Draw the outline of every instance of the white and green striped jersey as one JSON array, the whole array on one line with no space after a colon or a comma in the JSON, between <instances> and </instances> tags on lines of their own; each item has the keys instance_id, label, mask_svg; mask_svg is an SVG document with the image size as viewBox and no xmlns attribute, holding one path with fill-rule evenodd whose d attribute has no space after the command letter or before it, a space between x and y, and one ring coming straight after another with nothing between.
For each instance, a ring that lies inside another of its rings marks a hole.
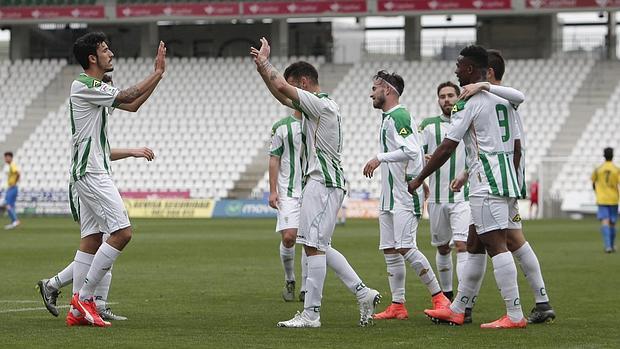
<instances>
[{"instance_id":1,"label":"white and green striped jersey","mask_svg":"<svg viewBox=\"0 0 620 349\"><path fill-rule=\"evenodd\" d=\"M339 107L325 92L316 94L297 88L299 102L294 102L294 107L302 113L301 155L302 159L302 186L311 178L320 182L326 186L346 190L346 182L343 169L341 165L342 137L342 128Z\"/></svg>"},{"instance_id":2,"label":"white and green striped jersey","mask_svg":"<svg viewBox=\"0 0 620 349\"><path fill-rule=\"evenodd\" d=\"M469 188L467 184L460 192L453 192L450 188L451 182L461 173L465 170L465 145L460 141L458 145L449 160L439 169L429 176L430 201L437 204L461 202L468 200ZM425 154L432 154L441 143L452 127L449 118L443 115L424 119L420 126L420 131L422 140L422 144Z\"/></svg>"},{"instance_id":3,"label":"white and green striped jersey","mask_svg":"<svg viewBox=\"0 0 620 349\"><path fill-rule=\"evenodd\" d=\"M108 108L111 108L120 90L97 79L82 73L72 83L69 103L72 138L72 150L71 179L75 182L87 173L110 173L110 148L107 135Z\"/></svg>"},{"instance_id":4,"label":"white and green striped jersey","mask_svg":"<svg viewBox=\"0 0 620 349\"><path fill-rule=\"evenodd\" d=\"M409 194L407 181L415 177L421 172L423 165L423 154L418 133L414 131L418 127L407 109L400 105L398 105L382 114L383 118L379 138L379 153L377 157L381 162L381 188L380 211L390 211L396 208L411 210L418 216L422 214L422 207L424 199L423 189L421 188L413 195Z\"/></svg>"},{"instance_id":5,"label":"white and green striped jersey","mask_svg":"<svg viewBox=\"0 0 620 349\"><path fill-rule=\"evenodd\" d=\"M271 138L270 155L280 157L280 167L278 175L278 195L284 197L290 197L299 198L301 194L301 160L300 156L301 140L301 122L293 116L288 116L275 123L272 128Z\"/></svg>"},{"instance_id":6,"label":"white and green striped jersey","mask_svg":"<svg viewBox=\"0 0 620 349\"><path fill-rule=\"evenodd\" d=\"M509 136L507 129L510 123L508 116L508 109L512 108L506 100L485 91L481 91L466 101L458 101L454 106L451 117L452 128L445 138L458 142L463 141L466 148L466 163L468 167L470 188L470 196L481 195L488 193L493 195L516 198L519 194L517 179L512 159L512 154L507 151L505 143L509 141Z\"/></svg>"}]
</instances>

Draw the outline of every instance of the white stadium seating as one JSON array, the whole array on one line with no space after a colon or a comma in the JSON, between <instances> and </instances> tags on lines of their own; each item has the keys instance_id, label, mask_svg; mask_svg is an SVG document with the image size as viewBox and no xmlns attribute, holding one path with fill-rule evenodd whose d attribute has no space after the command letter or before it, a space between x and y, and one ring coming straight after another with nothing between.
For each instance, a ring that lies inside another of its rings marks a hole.
<instances>
[{"instance_id":1,"label":"white stadium seating","mask_svg":"<svg viewBox=\"0 0 620 349\"><path fill-rule=\"evenodd\" d=\"M269 95L249 58L171 58L168 63L168 73L154 94L137 114L114 110L109 123L109 137L112 148L147 146L155 151L157 158L152 164L142 160L129 159L113 163L114 177L119 188L124 191L146 191L189 190L192 197L226 198L233 185L256 155L265 151L271 125L289 112ZM418 62L387 61L383 62L362 62L354 65L340 82L332 96L341 106L344 135L343 163L351 191L368 193L370 197L379 197L379 177L369 181L361 175L362 166L378 151L377 131L380 124L380 112L373 109L369 95L373 75L381 69L398 72L405 78L405 90L402 101L419 123L423 118L438 115L439 111L436 100L436 86L443 81L455 81L453 61L424 61ZM505 84L522 90L526 95L526 101L519 109L524 121L528 139L526 160L528 171L534 171L556 137L568 114L568 105L595 62L591 59L577 58L578 64L567 64L563 57L544 60L512 60L507 62ZM27 190L62 190L67 188L70 157L70 131L67 99L46 117L17 152L17 160L23 171L21 187ZM51 60L33 61L0 62L0 90L5 97L0 102L0 117L6 126L0 129L0 141L4 140L23 116L26 108L58 74L65 65L65 61ZM617 132L620 124L613 120L620 110L615 103L620 95L619 86L604 110L599 110L574 149L574 154L598 154L605 145L620 148ZM579 166L567 165L552 188L554 192L568 192L589 193L588 181L582 180L590 175L594 163L583 163ZM153 67L150 59L116 59L113 83L121 88L129 86L148 74ZM260 196L267 190L267 156L265 152L265 174L253 191L253 195ZM274 60L275 65L282 68L299 57ZM566 89L558 76L570 76L574 88ZM324 62L323 58L301 57L319 66Z\"/></svg>"}]
</instances>

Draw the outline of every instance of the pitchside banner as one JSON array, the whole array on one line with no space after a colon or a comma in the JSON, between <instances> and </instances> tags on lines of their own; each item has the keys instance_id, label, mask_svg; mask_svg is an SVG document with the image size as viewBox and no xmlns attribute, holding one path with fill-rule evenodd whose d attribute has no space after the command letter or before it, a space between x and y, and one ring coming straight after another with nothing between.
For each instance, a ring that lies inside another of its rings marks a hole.
<instances>
[{"instance_id":1,"label":"pitchside banner","mask_svg":"<svg viewBox=\"0 0 620 349\"><path fill-rule=\"evenodd\" d=\"M141 199L128 199L124 200L128 215L132 218L211 218L214 210L215 201L208 199L161 199L157 200Z\"/></svg>"},{"instance_id":2,"label":"pitchside banner","mask_svg":"<svg viewBox=\"0 0 620 349\"><path fill-rule=\"evenodd\" d=\"M218 200L215 206L212 217L217 218L276 218L276 210L270 207L266 201L262 200Z\"/></svg>"}]
</instances>

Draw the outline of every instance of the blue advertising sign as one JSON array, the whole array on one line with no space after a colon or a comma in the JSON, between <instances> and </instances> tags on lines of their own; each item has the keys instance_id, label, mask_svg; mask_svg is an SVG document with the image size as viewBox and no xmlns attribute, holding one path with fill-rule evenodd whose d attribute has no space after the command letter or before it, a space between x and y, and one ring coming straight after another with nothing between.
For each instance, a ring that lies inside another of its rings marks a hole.
<instances>
[{"instance_id":1,"label":"blue advertising sign","mask_svg":"<svg viewBox=\"0 0 620 349\"><path fill-rule=\"evenodd\" d=\"M276 210L270 207L266 201L262 200L217 200L213 213L213 218L222 218L226 217L233 218L276 218Z\"/></svg>"}]
</instances>

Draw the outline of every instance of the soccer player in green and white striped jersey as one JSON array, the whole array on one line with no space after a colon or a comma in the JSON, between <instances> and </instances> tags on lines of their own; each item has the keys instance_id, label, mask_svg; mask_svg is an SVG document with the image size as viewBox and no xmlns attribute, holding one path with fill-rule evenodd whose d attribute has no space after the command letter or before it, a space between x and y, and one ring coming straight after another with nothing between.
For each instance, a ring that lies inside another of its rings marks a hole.
<instances>
[{"instance_id":1,"label":"soccer player in green and white striped jersey","mask_svg":"<svg viewBox=\"0 0 620 349\"><path fill-rule=\"evenodd\" d=\"M479 92L485 90L509 101L513 108L508 110L511 121L512 132L508 128L509 138L505 143L508 150L514 152L514 163L518 165L516 171L519 183L520 193L520 198L526 198L525 173L525 159L526 137L518 107L525 99L524 94L512 88L501 86L502 79L505 71L505 62L500 52L496 50L488 50L489 56L489 68L487 74L488 83L482 82L463 87L463 97L466 98ZM517 198L512 198L509 203L510 215L507 238L507 247L518 261L535 297L536 304L528 317L528 323L542 323L555 320L556 315L550 304L538 259L532 248L525 238L522 227Z\"/></svg>"},{"instance_id":2,"label":"soccer player in green and white striped jersey","mask_svg":"<svg viewBox=\"0 0 620 349\"><path fill-rule=\"evenodd\" d=\"M496 321L481 325L481 328L522 328L527 326L527 322L524 318L520 303L515 262L506 245L506 230L508 226L508 199L519 196L515 170L511 157L506 151L504 144L509 120L504 113L510 106L507 101L483 90L467 100L459 100L453 108L451 119L453 127L431 158L418 177L409 183L410 192L422 185L425 178L429 176L446 162L462 139L466 146L470 188L470 203L476 234L470 232L468 240L468 257L456 299L450 307L437 310L426 310L425 313L435 321L447 321L458 325L463 324L465 308L473 298L476 285L483 276L482 264L487 252L491 257L497 285L505 302L507 314ZM488 54L485 48L478 46L468 46L462 50L457 61L455 73L461 86L485 80L488 67Z\"/></svg>"},{"instance_id":3,"label":"soccer player in green and white striped jersey","mask_svg":"<svg viewBox=\"0 0 620 349\"><path fill-rule=\"evenodd\" d=\"M408 319L408 314L405 304L405 261L409 262L416 274L426 286L432 297L433 308L437 308L449 305L449 301L442 292L438 281L428 260L418 248L416 239L419 220L422 214L424 195L422 188L411 194L407 191L407 180L418 175L422 168L424 157L416 123L406 108L401 105L399 100L404 90L404 82L401 76L383 70L374 75L371 96L374 108L382 110L382 123L379 134L379 153L364 166L363 174L370 179L379 166L381 170L381 194L379 211L380 237L379 249L383 251L388 273L388 279L392 296L392 303L382 312L374 315L374 319Z\"/></svg>"},{"instance_id":4,"label":"soccer player in green and white striped jersey","mask_svg":"<svg viewBox=\"0 0 620 349\"><path fill-rule=\"evenodd\" d=\"M429 177L429 184L430 195L428 199L428 206L431 229L431 244L437 248L436 261L439 278L442 290L448 298L453 299L453 264L451 254L451 247L453 244L457 251L457 261L456 270L457 280L460 280L467 256L467 249L466 245L470 221L470 210L467 190L455 192L450 189L450 184L456 176L465 170L465 145L460 141L455 151L444 165ZM437 149L445 136L452 128L450 121L451 111L459 96L460 90L456 84L449 81L440 84L437 88L438 103L442 113L441 115L424 119L420 126L420 131L424 150L428 157Z\"/></svg>"},{"instance_id":5,"label":"soccer player in green and white striped jersey","mask_svg":"<svg viewBox=\"0 0 620 349\"><path fill-rule=\"evenodd\" d=\"M73 276L74 295L71 301L72 308L67 317L67 325L75 325L90 324L101 327L111 326L97 312L93 297L96 288L130 240L132 234L131 225L119 193L111 177L109 162L113 160L107 135L108 125L108 108L118 108L135 113L150 96L162 78L165 71L165 45L160 42L155 60L154 71L142 81L126 90L121 90L102 81L105 73L113 71L113 54L108 45L106 36L102 33L91 32L77 39L72 48L76 59L85 70L72 84L70 100L70 116L72 136L72 147L71 184L75 189L80 200L80 214L81 238L79 250L76 252ZM102 242L102 232L111 234L107 241Z\"/></svg>"},{"instance_id":6,"label":"soccer player in green and white striped jersey","mask_svg":"<svg viewBox=\"0 0 620 349\"><path fill-rule=\"evenodd\" d=\"M277 327L320 327L320 312L323 287L327 266L331 267L352 293L357 297L360 313L360 326L368 326L371 322L375 307L381 297L378 291L366 287L343 255L330 245L335 226L337 213L342 203L346 188L346 182L341 164L342 138L342 127L339 106L325 93L320 92L317 69L307 62L296 62L287 67L283 75L269 62L270 46L265 38L261 38L261 49L251 48L251 55L254 59L258 71L272 95L284 105L302 112L302 192L297 243L303 244L308 257L308 273L306 283L306 292L303 312L298 312L291 320L278 322Z\"/></svg>"},{"instance_id":7,"label":"soccer player in green and white striped jersey","mask_svg":"<svg viewBox=\"0 0 620 349\"><path fill-rule=\"evenodd\" d=\"M301 112L295 110L293 115L288 116L275 123L272 127L269 166L269 186L270 192L269 205L277 211L277 217L276 232L280 233L282 238L279 249L281 261L285 272L285 286L282 293L283 299L288 302L294 301L296 281L294 269L295 251L295 244L299 222L299 214L301 190L301 159L300 155L301 143ZM306 255L302 248L301 266L302 272L301 292L299 296L300 301L304 300L305 295Z\"/></svg>"}]
</instances>

